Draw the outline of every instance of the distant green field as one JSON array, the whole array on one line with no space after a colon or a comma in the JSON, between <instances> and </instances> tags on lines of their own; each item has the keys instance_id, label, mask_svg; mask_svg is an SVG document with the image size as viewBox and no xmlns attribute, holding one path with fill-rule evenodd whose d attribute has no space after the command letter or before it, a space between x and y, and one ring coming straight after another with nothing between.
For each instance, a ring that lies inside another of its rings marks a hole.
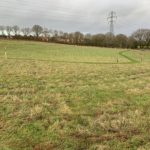
<instances>
[{"instance_id":1,"label":"distant green field","mask_svg":"<svg viewBox=\"0 0 150 150\"><path fill-rule=\"evenodd\" d=\"M144 51L117 49L102 48L78 46L73 46L57 44L34 42L1 40L0 43L0 150L149 150L150 148L150 69L150 51ZM6 60L5 51L8 57Z\"/></svg>"},{"instance_id":2,"label":"distant green field","mask_svg":"<svg viewBox=\"0 0 150 150\"><path fill-rule=\"evenodd\" d=\"M6 47L6 51L9 58L15 58L34 59L45 60L58 61L77 62L110 62L115 63L118 58L120 62L128 62L128 60L118 54L122 50L116 49L100 48L92 47L74 46L55 44L50 44L34 42L11 41L9 43L6 41L1 41L0 44L1 45L0 50L0 56L3 57L4 57L5 49Z\"/></svg>"}]
</instances>

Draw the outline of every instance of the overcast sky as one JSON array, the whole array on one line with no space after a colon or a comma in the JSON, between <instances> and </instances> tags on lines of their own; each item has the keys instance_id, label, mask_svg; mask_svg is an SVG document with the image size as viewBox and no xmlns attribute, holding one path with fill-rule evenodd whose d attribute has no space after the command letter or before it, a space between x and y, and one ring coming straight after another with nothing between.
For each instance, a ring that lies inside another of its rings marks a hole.
<instances>
[{"instance_id":1,"label":"overcast sky","mask_svg":"<svg viewBox=\"0 0 150 150\"><path fill-rule=\"evenodd\" d=\"M84 33L105 33L109 31L109 25L107 21L107 17L110 11L112 10L116 12L118 18L115 24L115 34L122 33L129 35L134 31L139 28L150 28L150 0L0 0L0 25L18 25L22 27L26 27L27 26L31 27L35 24L38 24L48 28L53 29L62 30L68 32L80 31Z\"/></svg>"}]
</instances>

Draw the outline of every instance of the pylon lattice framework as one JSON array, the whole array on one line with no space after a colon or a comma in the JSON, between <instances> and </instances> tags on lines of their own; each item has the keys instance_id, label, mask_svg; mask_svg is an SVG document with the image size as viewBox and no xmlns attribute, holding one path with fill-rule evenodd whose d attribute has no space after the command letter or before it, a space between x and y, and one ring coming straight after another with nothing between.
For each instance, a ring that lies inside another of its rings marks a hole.
<instances>
[{"instance_id":1,"label":"pylon lattice framework","mask_svg":"<svg viewBox=\"0 0 150 150\"><path fill-rule=\"evenodd\" d=\"M108 31L112 34L114 34L114 24L117 19L117 17L116 12L112 11L109 13L109 14L107 19L109 24L110 24L110 31Z\"/></svg>"}]
</instances>

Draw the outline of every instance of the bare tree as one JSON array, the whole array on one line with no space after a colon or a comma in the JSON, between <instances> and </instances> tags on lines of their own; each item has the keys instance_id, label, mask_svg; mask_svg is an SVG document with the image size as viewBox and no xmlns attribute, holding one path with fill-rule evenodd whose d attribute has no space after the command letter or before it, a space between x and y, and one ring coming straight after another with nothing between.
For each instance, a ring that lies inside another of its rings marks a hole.
<instances>
[{"instance_id":1,"label":"bare tree","mask_svg":"<svg viewBox=\"0 0 150 150\"><path fill-rule=\"evenodd\" d=\"M128 48L136 49L138 45L136 40L131 36L129 38L128 36L127 47Z\"/></svg>"},{"instance_id":2,"label":"bare tree","mask_svg":"<svg viewBox=\"0 0 150 150\"><path fill-rule=\"evenodd\" d=\"M12 29L15 35L18 35L20 30L20 28L16 25L12 27Z\"/></svg>"},{"instance_id":3,"label":"bare tree","mask_svg":"<svg viewBox=\"0 0 150 150\"><path fill-rule=\"evenodd\" d=\"M114 44L118 47L122 48L126 48L127 47L127 43L128 39L127 36L126 36L123 34L118 34L115 39L117 40L115 40L116 44Z\"/></svg>"},{"instance_id":4,"label":"bare tree","mask_svg":"<svg viewBox=\"0 0 150 150\"><path fill-rule=\"evenodd\" d=\"M104 46L109 47L115 47L115 36L111 33L109 32L105 34L105 42Z\"/></svg>"},{"instance_id":5,"label":"bare tree","mask_svg":"<svg viewBox=\"0 0 150 150\"><path fill-rule=\"evenodd\" d=\"M43 34L45 38L48 38L49 36L49 30L46 28L43 29Z\"/></svg>"},{"instance_id":6,"label":"bare tree","mask_svg":"<svg viewBox=\"0 0 150 150\"><path fill-rule=\"evenodd\" d=\"M74 44L74 33L70 33L69 36L69 42L70 44Z\"/></svg>"},{"instance_id":7,"label":"bare tree","mask_svg":"<svg viewBox=\"0 0 150 150\"><path fill-rule=\"evenodd\" d=\"M75 44L79 45L83 43L84 35L83 34L79 32L75 32L74 35L74 44Z\"/></svg>"},{"instance_id":8,"label":"bare tree","mask_svg":"<svg viewBox=\"0 0 150 150\"><path fill-rule=\"evenodd\" d=\"M39 25L34 25L32 28L32 30L35 34L37 38L38 38L41 33L43 32L43 28Z\"/></svg>"},{"instance_id":9,"label":"bare tree","mask_svg":"<svg viewBox=\"0 0 150 150\"><path fill-rule=\"evenodd\" d=\"M50 29L49 32L50 36L54 36L54 33L52 29Z\"/></svg>"},{"instance_id":10,"label":"bare tree","mask_svg":"<svg viewBox=\"0 0 150 150\"><path fill-rule=\"evenodd\" d=\"M24 36L29 36L30 32L31 34L31 29L27 27L28 28L22 28L21 30Z\"/></svg>"},{"instance_id":11,"label":"bare tree","mask_svg":"<svg viewBox=\"0 0 150 150\"><path fill-rule=\"evenodd\" d=\"M141 48L148 47L149 49L150 43L150 29L139 29L133 33L132 36L137 42L139 47Z\"/></svg>"},{"instance_id":12,"label":"bare tree","mask_svg":"<svg viewBox=\"0 0 150 150\"><path fill-rule=\"evenodd\" d=\"M103 34L95 34L97 35L93 35L92 38L92 44L95 46L104 46L105 42L105 35Z\"/></svg>"},{"instance_id":13,"label":"bare tree","mask_svg":"<svg viewBox=\"0 0 150 150\"><path fill-rule=\"evenodd\" d=\"M138 43L138 45L141 49L144 45L144 34L143 29L139 29L133 33L132 36Z\"/></svg>"},{"instance_id":14,"label":"bare tree","mask_svg":"<svg viewBox=\"0 0 150 150\"><path fill-rule=\"evenodd\" d=\"M6 29L8 36L10 37L12 31L12 27L11 26L7 26Z\"/></svg>"},{"instance_id":15,"label":"bare tree","mask_svg":"<svg viewBox=\"0 0 150 150\"><path fill-rule=\"evenodd\" d=\"M4 34L5 28L5 26L0 26L0 30L3 37Z\"/></svg>"},{"instance_id":16,"label":"bare tree","mask_svg":"<svg viewBox=\"0 0 150 150\"><path fill-rule=\"evenodd\" d=\"M63 31L58 31L58 36L62 37L63 35Z\"/></svg>"},{"instance_id":17,"label":"bare tree","mask_svg":"<svg viewBox=\"0 0 150 150\"><path fill-rule=\"evenodd\" d=\"M60 33L56 30L54 30L53 33L55 38L57 38L59 34Z\"/></svg>"},{"instance_id":18,"label":"bare tree","mask_svg":"<svg viewBox=\"0 0 150 150\"><path fill-rule=\"evenodd\" d=\"M63 33L62 38L63 38L65 43L69 43L69 34L67 33Z\"/></svg>"},{"instance_id":19,"label":"bare tree","mask_svg":"<svg viewBox=\"0 0 150 150\"><path fill-rule=\"evenodd\" d=\"M92 45L92 35L88 33L88 34L85 35L84 39L85 45Z\"/></svg>"},{"instance_id":20,"label":"bare tree","mask_svg":"<svg viewBox=\"0 0 150 150\"><path fill-rule=\"evenodd\" d=\"M144 32L144 36L145 46L148 48L150 48L150 29L144 29L143 32Z\"/></svg>"}]
</instances>

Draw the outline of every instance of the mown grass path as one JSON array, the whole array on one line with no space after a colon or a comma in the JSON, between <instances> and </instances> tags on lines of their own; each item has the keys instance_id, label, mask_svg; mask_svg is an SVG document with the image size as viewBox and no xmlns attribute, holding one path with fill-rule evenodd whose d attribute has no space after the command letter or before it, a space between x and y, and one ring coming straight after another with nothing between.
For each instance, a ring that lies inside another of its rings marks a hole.
<instances>
[{"instance_id":1,"label":"mown grass path","mask_svg":"<svg viewBox=\"0 0 150 150\"><path fill-rule=\"evenodd\" d=\"M140 61L135 60L135 59L130 57L125 54L126 52L130 52L132 50L124 50L126 51L121 51L120 50L119 55L129 60L131 64L132 63L139 63Z\"/></svg>"}]
</instances>

